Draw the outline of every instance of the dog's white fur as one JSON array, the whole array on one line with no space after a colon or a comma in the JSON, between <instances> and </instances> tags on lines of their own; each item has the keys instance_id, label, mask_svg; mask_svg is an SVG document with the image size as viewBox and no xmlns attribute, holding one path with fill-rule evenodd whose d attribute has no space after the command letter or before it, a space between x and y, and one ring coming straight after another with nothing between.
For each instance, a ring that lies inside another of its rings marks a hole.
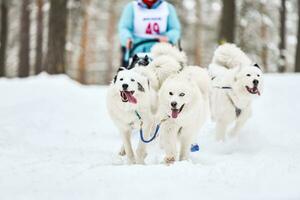
<instances>
[{"instance_id":1,"label":"dog's white fur","mask_svg":"<svg viewBox=\"0 0 300 200\"><path fill-rule=\"evenodd\" d=\"M161 56L166 56L166 55L171 57L183 65L186 65L187 63L187 58L186 54L182 51L179 51L179 49L177 47L173 46L169 43L159 43L155 45L154 45L151 50L151 56L154 60Z\"/></svg>"},{"instance_id":2,"label":"dog's white fur","mask_svg":"<svg viewBox=\"0 0 300 200\"><path fill-rule=\"evenodd\" d=\"M224 44L217 48L214 54L213 60L209 67L210 74L213 79L212 84L214 88L213 88L211 96L211 110L212 118L216 123L216 140L225 140L227 130L230 124L235 123L234 127L230 130L229 135L234 136L238 133L247 120L251 115L251 105L253 98L258 94L251 94L246 88L246 86L252 88L255 80L259 81L257 88L261 94L263 82L261 69L255 67L253 63L244 52L233 44ZM241 109L241 113L238 117L236 113L236 108ZM220 89L220 87L232 87L232 89Z\"/></svg>"},{"instance_id":3,"label":"dog's white fur","mask_svg":"<svg viewBox=\"0 0 300 200\"><path fill-rule=\"evenodd\" d=\"M160 139L161 144L165 151L165 162L168 164L174 163L177 158L177 143L180 142L179 160L184 160L189 159L190 145L195 142L197 134L208 116L208 97L210 85L210 79L208 73L205 69L195 66L188 67L185 67L183 71L175 75L170 76L163 84L159 92L159 106L157 116L158 120L169 118L161 124ZM172 117L172 110L171 102L177 102L177 109L181 108L184 105L181 111L176 118ZM184 93L184 96L180 95Z\"/></svg>"},{"instance_id":4,"label":"dog's white fur","mask_svg":"<svg viewBox=\"0 0 300 200\"><path fill-rule=\"evenodd\" d=\"M153 109L156 105L156 94L149 84L148 79L144 76L138 73L131 70L124 70L119 72L115 78L115 82L113 81L109 87L107 97L107 106L110 116L122 135L123 146L121 149L120 153L124 155L126 154L128 159L128 163L131 164L137 163L142 164L144 163L144 159L146 155L146 147L144 143L140 141L136 151L136 157L134 154L131 143L131 139L132 129L139 129L140 122L138 118L135 113L137 110L143 120L143 124L144 134L147 139L150 134L153 123ZM134 104L129 102L123 102L119 92L123 90L122 86L124 83L128 85L128 91L134 91L133 95L136 99L138 103ZM139 83L142 87L144 91L139 91Z\"/></svg>"},{"instance_id":5,"label":"dog's white fur","mask_svg":"<svg viewBox=\"0 0 300 200\"><path fill-rule=\"evenodd\" d=\"M146 156L146 145L141 141L140 141L135 155L132 148L131 141L131 133L133 129L139 129L140 122L135 113L136 110L141 115L143 122L144 137L148 138L151 132L154 128L154 114L157 108L157 94L162 84L169 76L178 72L183 67L181 62L185 62L185 54L181 52L173 46L162 43L159 43L153 47L151 52L154 56L154 60L146 67L138 66L130 70L124 70L119 72L116 77L109 87L107 97L107 105L109 113L113 121L118 128L121 134L123 142L123 145L120 151L120 155L127 155L128 163L132 164L136 163L143 164ZM124 83L129 85L128 90L134 91L134 96L137 100L136 105L129 102L122 102L120 92ZM139 83L144 88L143 92L139 91L137 83ZM132 79L136 81L131 81Z\"/></svg>"},{"instance_id":6,"label":"dog's white fur","mask_svg":"<svg viewBox=\"0 0 300 200\"><path fill-rule=\"evenodd\" d=\"M186 64L186 57L185 53L180 51L175 47L168 43L159 43L155 45L154 45L152 49L151 50L151 56L154 60L146 67L136 67L132 70L137 71L147 77L150 81L152 87L157 91L158 91L163 83L170 75L175 74L182 70Z\"/></svg>"}]
</instances>

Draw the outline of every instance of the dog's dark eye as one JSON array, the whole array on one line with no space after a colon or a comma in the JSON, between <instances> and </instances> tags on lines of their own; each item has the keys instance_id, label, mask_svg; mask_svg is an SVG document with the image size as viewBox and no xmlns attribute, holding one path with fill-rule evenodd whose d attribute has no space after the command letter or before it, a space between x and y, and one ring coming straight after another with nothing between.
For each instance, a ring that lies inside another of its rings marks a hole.
<instances>
[{"instance_id":1,"label":"dog's dark eye","mask_svg":"<svg viewBox=\"0 0 300 200\"><path fill-rule=\"evenodd\" d=\"M252 75L248 74L246 75L249 77Z\"/></svg>"},{"instance_id":2,"label":"dog's dark eye","mask_svg":"<svg viewBox=\"0 0 300 200\"><path fill-rule=\"evenodd\" d=\"M259 73L257 76L258 77L260 77Z\"/></svg>"},{"instance_id":3,"label":"dog's dark eye","mask_svg":"<svg viewBox=\"0 0 300 200\"><path fill-rule=\"evenodd\" d=\"M123 78L120 78L120 81L123 81Z\"/></svg>"},{"instance_id":4,"label":"dog's dark eye","mask_svg":"<svg viewBox=\"0 0 300 200\"><path fill-rule=\"evenodd\" d=\"M172 96L174 94L172 92L168 92L170 93L168 94Z\"/></svg>"},{"instance_id":5,"label":"dog's dark eye","mask_svg":"<svg viewBox=\"0 0 300 200\"><path fill-rule=\"evenodd\" d=\"M130 80L133 82L136 80L132 79Z\"/></svg>"},{"instance_id":6,"label":"dog's dark eye","mask_svg":"<svg viewBox=\"0 0 300 200\"><path fill-rule=\"evenodd\" d=\"M185 96L185 93L180 93L179 96L181 97Z\"/></svg>"}]
</instances>

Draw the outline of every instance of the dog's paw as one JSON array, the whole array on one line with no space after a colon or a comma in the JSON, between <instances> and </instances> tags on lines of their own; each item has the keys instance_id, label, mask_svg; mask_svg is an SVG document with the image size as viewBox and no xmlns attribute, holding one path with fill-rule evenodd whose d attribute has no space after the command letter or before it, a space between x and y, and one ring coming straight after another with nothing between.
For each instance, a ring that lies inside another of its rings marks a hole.
<instances>
[{"instance_id":1,"label":"dog's paw","mask_svg":"<svg viewBox=\"0 0 300 200\"><path fill-rule=\"evenodd\" d=\"M138 148L136 152L136 163L139 164L145 164L145 162L144 161L147 156L147 152L144 150Z\"/></svg>"},{"instance_id":2,"label":"dog's paw","mask_svg":"<svg viewBox=\"0 0 300 200\"><path fill-rule=\"evenodd\" d=\"M121 149L118 154L121 156L125 156L126 154L125 149Z\"/></svg>"},{"instance_id":3,"label":"dog's paw","mask_svg":"<svg viewBox=\"0 0 300 200\"><path fill-rule=\"evenodd\" d=\"M136 164L144 165L145 163L144 158L137 158L136 160Z\"/></svg>"},{"instance_id":4,"label":"dog's paw","mask_svg":"<svg viewBox=\"0 0 300 200\"><path fill-rule=\"evenodd\" d=\"M144 165L145 163L145 161L144 161L146 157L147 154L143 154L141 155L137 155L136 158L136 164L139 164Z\"/></svg>"},{"instance_id":5,"label":"dog's paw","mask_svg":"<svg viewBox=\"0 0 300 200\"><path fill-rule=\"evenodd\" d=\"M136 164L136 162L134 158L128 158L127 160L127 164L132 165Z\"/></svg>"},{"instance_id":6,"label":"dog's paw","mask_svg":"<svg viewBox=\"0 0 300 200\"><path fill-rule=\"evenodd\" d=\"M175 161L175 157L173 156L167 156L166 158L165 156L164 162L165 160L165 164L170 165L174 163Z\"/></svg>"},{"instance_id":7,"label":"dog's paw","mask_svg":"<svg viewBox=\"0 0 300 200\"><path fill-rule=\"evenodd\" d=\"M184 161L189 160L189 156L185 155L184 156L180 156L179 161Z\"/></svg>"}]
</instances>

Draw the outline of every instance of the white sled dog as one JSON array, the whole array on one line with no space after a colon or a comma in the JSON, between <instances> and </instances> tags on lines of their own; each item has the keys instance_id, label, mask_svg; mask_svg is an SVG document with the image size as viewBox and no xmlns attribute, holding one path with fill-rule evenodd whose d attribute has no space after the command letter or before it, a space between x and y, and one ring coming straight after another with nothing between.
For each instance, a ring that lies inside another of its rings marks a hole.
<instances>
[{"instance_id":1,"label":"white sled dog","mask_svg":"<svg viewBox=\"0 0 300 200\"><path fill-rule=\"evenodd\" d=\"M212 120L216 122L216 139L219 141L224 141L228 127L235 122L234 127L229 132L229 136L235 136L240 130L244 124L251 115L251 105L253 98L261 95L263 82L262 71L258 65L252 62L244 52L233 44L225 44L218 47L214 54L213 60L209 67L210 74L212 78L212 83L213 87L211 97L211 108Z\"/></svg>"},{"instance_id":2,"label":"white sled dog","mask_svg":"<svg viewBox=\"0 0 300 200\"><path fill-rule=\"evenodd\" d=\"M169 76L180 70L181 66L180 62L185 62L185 55L170 45L166 44L157 44L152 50L153 60L147 67L141 66L131 66L132 69L128 70L121 68L109 87L107 97L107 106L110 116L120 132L122 137L123 145L120 151L120 155L127 155L129 165L134 163L143 164L146 156L146 144L140 141L135 154L134 154L131 143L131 134L133 129L140 129L140 123L143 122L143 127L144 138L149 138L150 134L154 131L154 115L157 109L157 93L163 81Z\"/></svg>"},{"instance_id":3,"label":"white sled dog","mask_svg":"<svg viewBox=\"0 0 300 200\"><path fill-rule=\"evenodd\" d=\"M160 142L165 151L166 154L164 159L166 164L171 164L177 160L178 154L177 143L180 143L179 158L180 161L189 159L190 147L196 140L197 133L206 120L208 113L208 104L210 85L210 78L206 70L197 66L187 66L180 73L170 76L163 84L159 92L159 105L157 118L164 121L161 125L160 138Z\"/></svg>"},{"instance_id":4,"label":"white sled dog","mask_svg":"<svg viewBox=\"0 0 300 200\"><path fill-rule=\"evenodd\" d=\"M144 143L140 141L136 151L136 158L132 149L131 140L131 134L133 129L140 129L140 120L138 114L143 120L143 128L145 137L148 137L152 129L153 117L153 108L156 103L156 99L154 91L153 91L147 78L144 76L134 71L125 69L120 71L115 77L108 90L107 99L107 106L110 116L115 124L118 128L121 133L123 144L120 153L122 155L127 155L129 165L130 164L138 163L143 165L146 154L146 147Z\"/></svg>"}]
</instances>

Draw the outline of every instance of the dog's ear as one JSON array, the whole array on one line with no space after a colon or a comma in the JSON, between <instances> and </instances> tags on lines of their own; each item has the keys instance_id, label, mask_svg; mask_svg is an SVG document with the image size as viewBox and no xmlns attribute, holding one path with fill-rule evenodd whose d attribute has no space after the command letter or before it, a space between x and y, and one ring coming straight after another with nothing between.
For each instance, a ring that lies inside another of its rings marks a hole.
<instances>
[{"instance_id":1,"label":"dog's ear","mask_svg":"<svg viewBox=\"0 0 300 200\"><path fill-rule=\"evenodd\" d=\"M137 82L138 86L138 90L142 92L145 92L145 90L141 83Z\"/></svg>"},{"instance_id":2,"label":"dog's ear","mask_svg":"<svg viewBox=\"0 0 300 200\"><path fill-rule=\"evenodd\" d=\"M117 73L114 77L113 82L115 83L117 79L118 73L121 71L123 71L127 69L123 67L120 67L117 71Z\"/></svg>"},{"instance_id":3,"label":"dog's ear","mask_svg":"<svg viewBox=\"0 0 300 200\"><path fill-rule=\"evenodd\" d=\"M132 59L132 62L134 62L138 60L139 60L139 58L137 54L135 54Z\"/></svg>"},{"instance_id":4,"label":"dog's ear","mask_svg":"<svg viewBox=\"0 0 300 200\"><path fill-rule=\"evenodd\" d=\"M148 55L145 55L144 59L144 63L146 67L150 62Z\"/></svg>"},{"instance_id":5,"label":"dog's ear","mask_svg":"<svg viewBox=\"0 0 300 200\"><path fill-rule=\"evenodd\" d=\"M148 66L150 62L150 59L147 54L145 57L146 66Z\"/></svg>"},{"instance_id":6,"label":"dog's ear","mask_svg":"<svg viewBox=\"0 0 300 200\"><path fill-rule=\"evenodd\" d=\"M139 59L137 63L141 66L147 66L149 63L149 58L146 54L142 59Z\"/></svg>"},{"instance_id":7,"label":"dog's ear","mask_svg":"<svg viewBox=\"0 0 300 200\"><path fill-rule=\"evenodd\" d=\"M117 79L117 74L116 74L113 79L113 83L115 84Z\"/></svg>"},{"instance_id":8,"label":"dog's ear","mask_svg":"<svg viewBox=\"0 0 300 200\"><path fill-rule=\"evenodd\" d=\"M256 63L255 62L254 67L260 68L258 69L261 69L259 65Z\"/></svg>"},{"instance_id":9,"label":"dog's ear","mask_svg":"<svg viewBox=\"0 0 300 200\"><path fill-rule=\"evenodd\" d=\"M150 91L150 81L151 80L147 79L148 88Z\"/></svg>"},{"instance_id":10,"label":"dog's ear","mask_svg":"<svg viewBox=\"0 0 300 200\"><path fill-rule=\"evenodd\" d=\"M120 67L117 72L123 71L127 69L124 67Z\"/></svg>"},{"instance_id":11,"label":"dog's ear","mask_svg":"<svg viewBox=\"0 0 300 200\"><path fill-rule=\"evenodd\" d=\"M132 58L130 65L128 67L129 70L135 67L136 64L139 60L139 58L137 54L135 54Z\"/></svg>"}]
</instances>

